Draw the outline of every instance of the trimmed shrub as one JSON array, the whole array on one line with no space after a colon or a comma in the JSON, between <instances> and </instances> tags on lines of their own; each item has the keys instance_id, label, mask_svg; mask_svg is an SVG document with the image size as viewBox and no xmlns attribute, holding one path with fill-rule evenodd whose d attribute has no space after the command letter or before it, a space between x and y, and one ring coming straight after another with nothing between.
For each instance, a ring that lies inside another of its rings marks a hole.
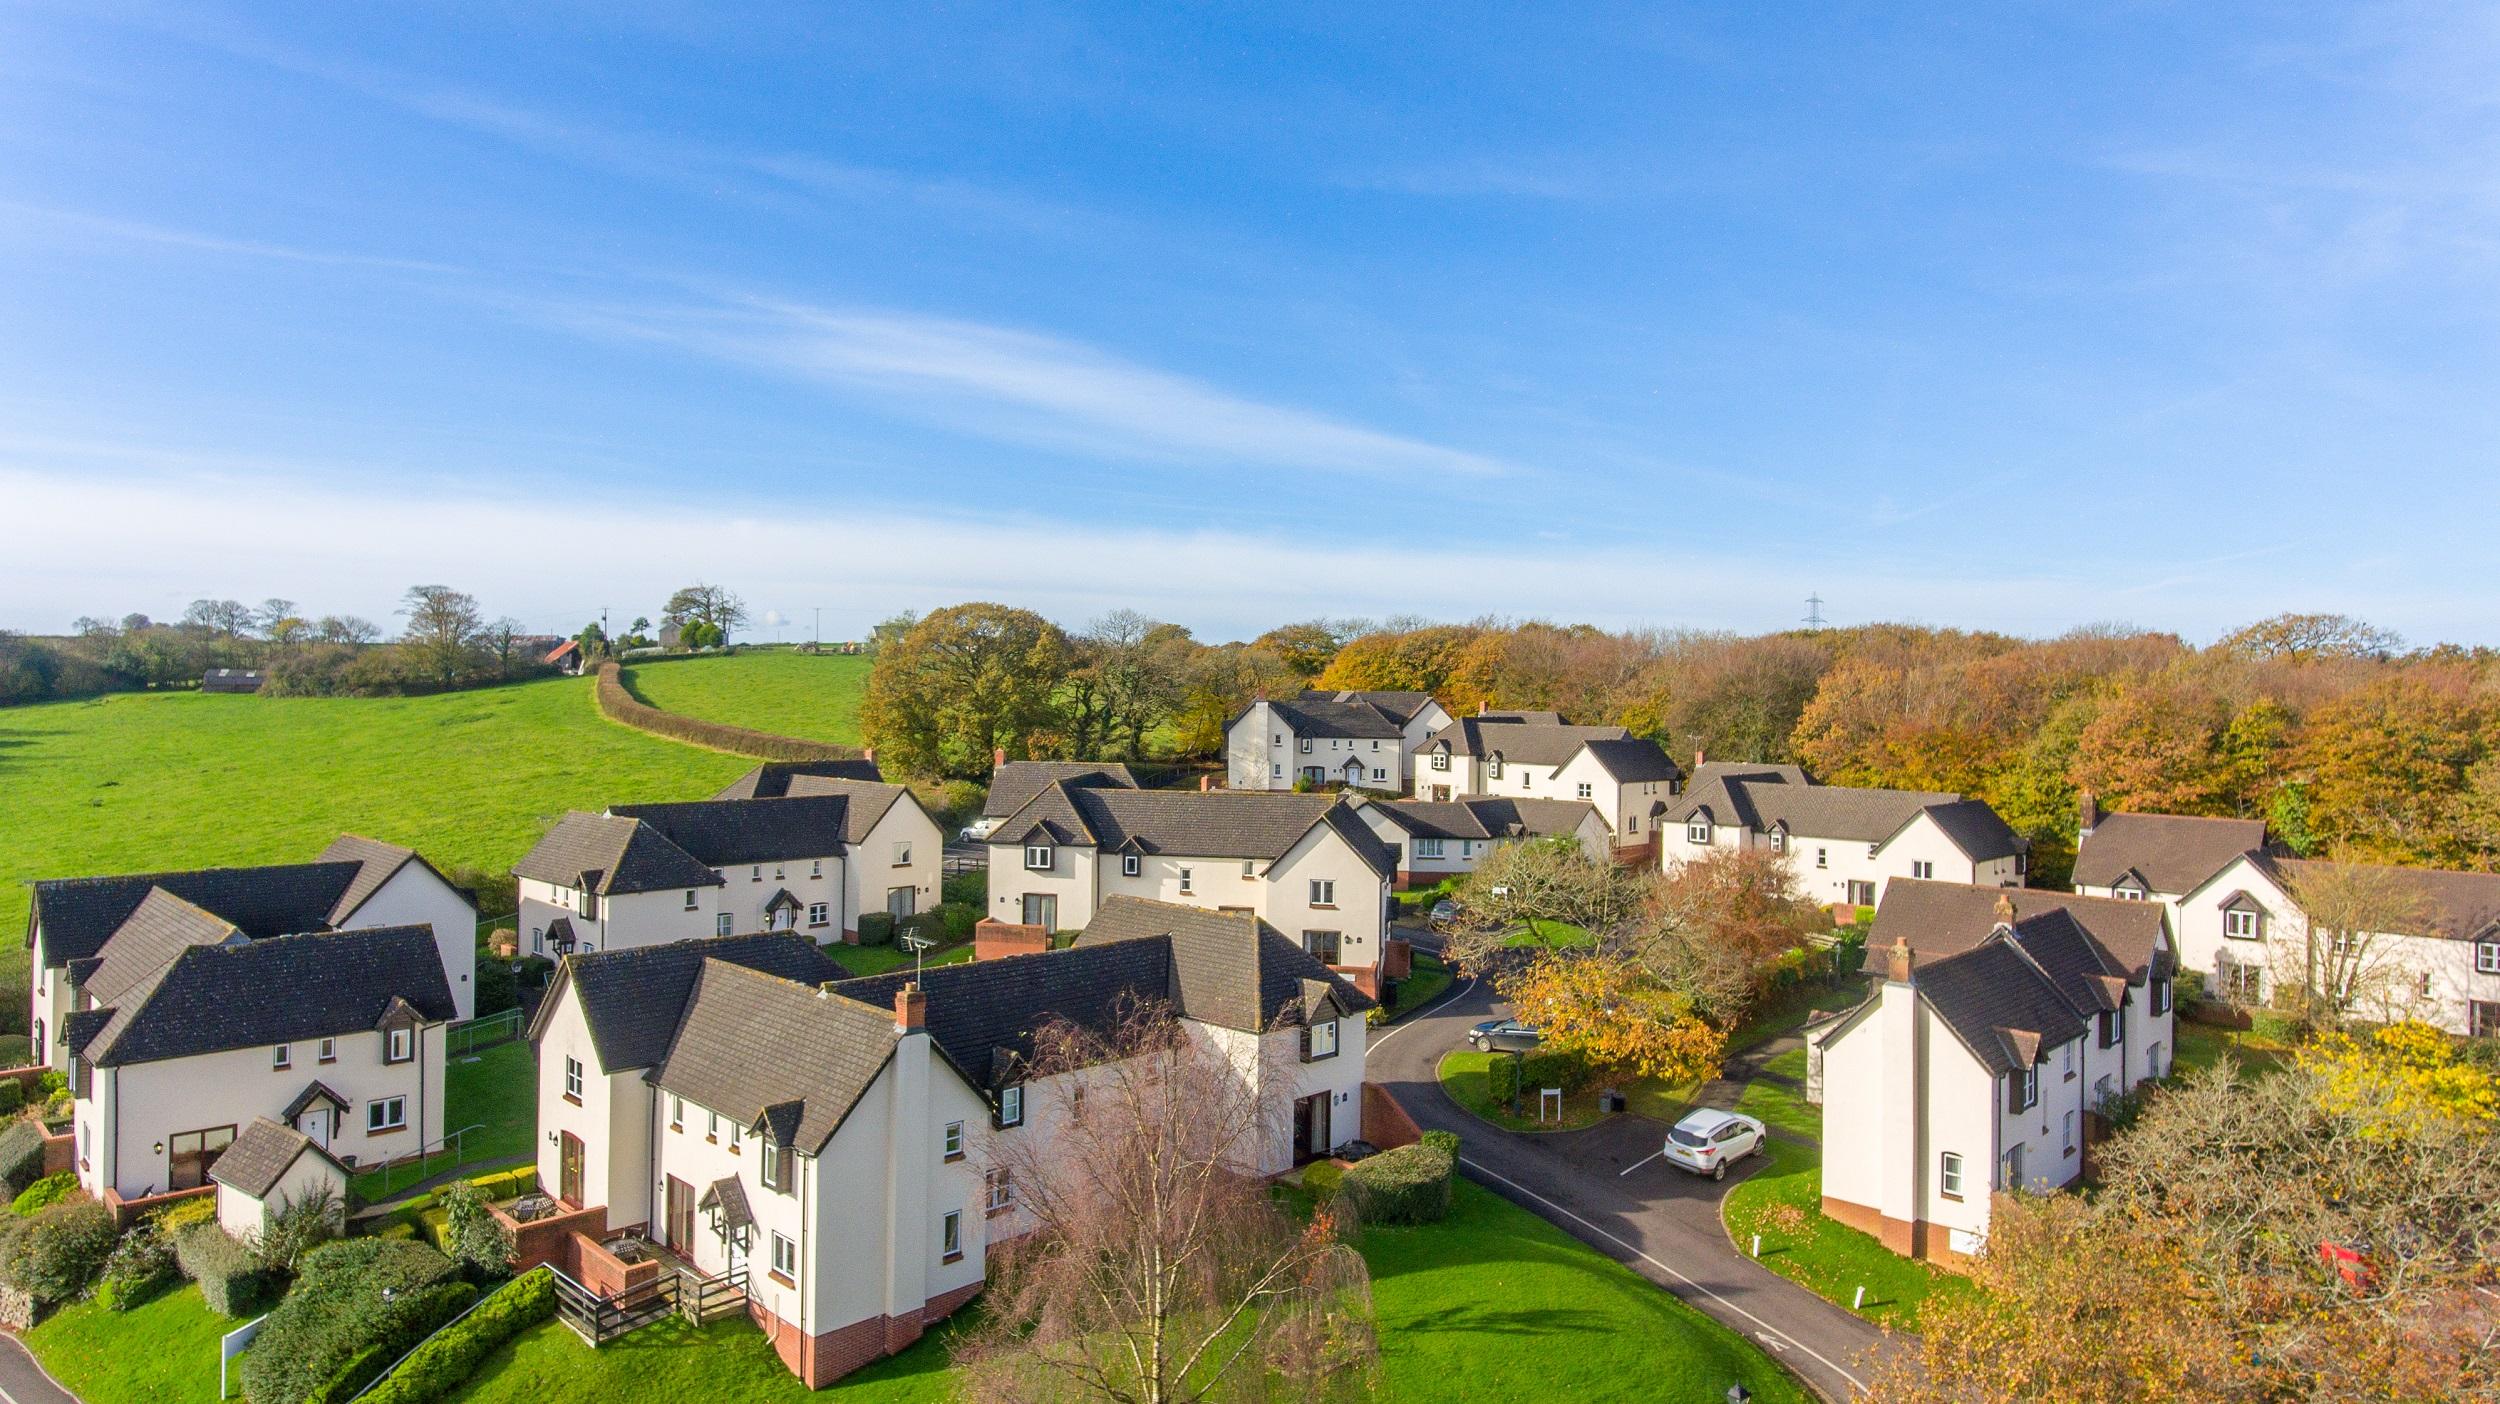
<instances>
[{"instance_id":1,"label":"trimmed shrub","mask_svg":"<svg viewBox=\"0 0 2500 1404\"><path fill-rule=\"evenodd\" d=\"M42 1095L47 1099L68 1090L66 1074L56 1069L48 1069L39 1075L38 1084Z\"/></svg>"},{"instance_id":2,"label":"trimmed shrub","mask_svg":"<svg viewBox=\"0 0 2500 1404\"><path fill-rule=\"evenodd\" d=\"M25 1102L24 1084L19 1080L13 1078L0 1082L0 1116L14 1116L23 1109Z\"/></svg>"},{"instance_id":3,"label":"trimmed shrub","mask_svg":"<svg viewBox=\"0 0 2500 1404\"><path fill-rule=\"evenodd\" d=\"M938 908L937 913L943 928L943 940L950 945L971 939L974 929L983 914L982 905L975 903L945 902Z\"/></svg>"},{"instance_id":4,"label":"trimmed shrub","mask_svg":"<svg viewBox=\"0 0 2500 1404\"><path fill-rule=\"evenodd\" d=\"M787 737L673 713L649 705L631 694L616 662L601 664L596 684L597 705L605 716L629 727L687 743L763 760L854 759L862 753L856 748Z\"/></svg>"},{"instance_id":5,"label":"trimmed shrub","mask_svg":"<svg viewBox=\"0 0 2500 1404\"><path fill-rule=\"evenodd\" d=\"M31 1119L20 1118L9 1122L5 1128L0 1128L0 1185L12 1199L42 1176L45 1131L39 1123Z\"/></svg>"},{"instance_id":6,"label":"trimmed shrub","mask_svg":"<svg viewBox=\"0 0 2500 1404\"><path fill-rule=\"evenodd\" d=\"M196 1224L214 1221L217 1217L216 1199L214 1195L201 1195L181 1200L155 1211L151 1216L151 1222L170 1240L173 1235Z\"/></svg>"},{"instance_id":7,"label":"trimmed shrub","mask_svg":"<svg viewBox=\"0 0 2500 1404\"><path fill-rule=\"evenodd\" d=\"M481 1018L520 1007L519 988L509 960L482 953L475 961L475 1015Z\"/></svg>"},{"instance_id":8,"label":"trimmed shrub","mask_svg":"<svg viewBox=\"0 0 2500 1404\"><path fill-rule=\"evenodd\" d=\"M320 1245L303 1257L295 1286L269 1316L243 1363L243 1384L249 1404L295 1404L317 1398L347 1398L404 1351L475 1299L475 1288L453 1280L456 1267L439 1252L419 1244L364 1238Z\"/></svg>"},{"instance_id":9,"label":"trimmed shrub","mask_svg":"<svg viewBox=\"0 0 2500 1404\"><path fill-rule=\"evenodd\" d=\"M528 1327L553 1318L557 1306L553 1274L544 1266L518 1277L486 1298L469 1315L417 1347L414 1353L365 1397L369 1404L426 1404L445 1397L469 1380L489 1353Z\"/></svg>"},{"instance_id":10,"label":"trimmed shrub","mask_svg":"<svg viewBox=\"0 0 2500 1404\"><path fill-rule=\"evenodd\" d=\"M1450 1213L1453 1177L1456 1167L1456 1137L1445 1133L1428 1133L1425 1140L1360 1161L1345 1172L1341 1192L1351 1200L1361 1221L1367 1224L1418 1224L1441 1221Z\"/></svg>"},{"instance_id":11,"label":"trimmed shrub","mask_svg":"<svg viewBox=\"0 0 2500 1404\"><path fill-rule=\"evenodd\" d=\"M859 915L857 927L860 946L880 946L892 944L895 936L896 923L891 914L884 912L866 912Z\"/></svg>"},{"instance_id":12,"label":"trimmed shrub","mask_svg":"<svg viewBox=\"0 0 2500 1404\"><path fill-rule=\"evenodd\" d=\"M21 1217L28 1217L70 1196L78 1190L77 1178L74 1172L65 1171L40 1178L17 1195L11 1204L11 1211Z\"/></svg>"},{"instance_id":13,"label":"trimmed shrub","mask_svg":"<svg viewBox=\"0 0 2500 1404\"><path fill-rule=\"evenodd\" d=\"M112 1212L99 1203L90 1201L51 1205L23 1221L23 1227L0 1244L0 1280L27 1293L41 1304L57 1304L77 1299L94 1282L114 1250L119 1236Z\"/></svg>"},{"instance_id":14,"label":"trimmed shrub","mask_svg":"<svg viewBox=\"0 0 2500 1404\"><path fill-rule=\"evenodd\" d=\"M1542 1088L1559 1087L1567 1097L1585 1088L1594 1079L1594 1071L1581 1055L1550 1049L1541 1049L1519 1057L1504 1055L1495 1057L1488 1068L1489 1089L1498 1102L1508 1103L1514 1090L1514 1078L1525 1078L1517 1084L1523 1098L1532 1100Z\"/></svg>"},{"instance_id":15,"label":"trimmed shrub","mask_svg":"<svg viewBox=\"0 0 2500 1404\"><path fill-rule=\"evenodd\" d=\"M159 1222L144 1222L124 1235L105 1262L94 1299L109 1311L125 1311L149 1301L181 1277L173 1249Z\"/></svg>"},{"instance_id":16,"label":"trimmed shrub","mask_svg":"<svg viewBox=\"0 0 2500 1404\"><path fill-rule=\"evenodd\" d=\"M1334 1196L1340 1190L1346 1169L1330 1161L1317 1161L1306 1167L1302 1177L1302 1186L1316 1198L1323 1200Z\"/></svg>"},{"instance_id":17,"label":"trimmed shrub","mask_svg":"<svg viewBox=\"0 0 2500 1404\"><path fill-rule=\"evenodd\" d=\"M231 1318L247 1318L266 1308L284 1288L284 1274L266 1267L250 1249L239 1243L213 1220L191 1223L171 1233L177 1263L184 1275L199 1284L206 1305L217 1314Z\"/></svg>"}]
</instances>

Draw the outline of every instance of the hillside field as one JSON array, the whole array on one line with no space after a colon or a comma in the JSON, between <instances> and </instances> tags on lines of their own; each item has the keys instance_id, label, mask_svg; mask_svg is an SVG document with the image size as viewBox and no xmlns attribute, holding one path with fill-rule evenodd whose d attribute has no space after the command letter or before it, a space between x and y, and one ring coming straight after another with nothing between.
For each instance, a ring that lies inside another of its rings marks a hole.
<instances>
[{"instance_id":1,"label":"hillside field","mask_svg":"<svg viewBox=\"0 0 2500 1404\"><path fill-rule=\"evenodd\" d=\"M754 763L633 731L601 717L586 679L556 679L431 697L368 699L275 699L190 693L140 694L0 710L0 931L0 1030L24 1031L26 882L34 878L309 859L343 829L415 847L439 866L506 869L567 809L706 796Z\"/></svg>"},{"instance_id":2,"label":"hillside field","mask_svg":"<svg viewBox=\"0 0 2500 1404\"><path fill-rule=\"evenodd\" d=\"M861 655L808 655L776 650L670 660L625 668L623 681L644 702L670 712L787 736L846 745L861 744L858 715L873 662Z\"/></svg>"}]
</instances>

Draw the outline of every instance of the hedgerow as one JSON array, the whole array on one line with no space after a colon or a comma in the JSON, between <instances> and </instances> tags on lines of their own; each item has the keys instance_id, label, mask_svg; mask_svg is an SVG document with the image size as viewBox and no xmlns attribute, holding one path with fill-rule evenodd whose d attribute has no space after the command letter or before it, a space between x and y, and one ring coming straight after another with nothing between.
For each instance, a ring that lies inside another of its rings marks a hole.
<instances>
[{"instance_id":1,"label":"hedgerow","mask_svg":"<svg viewBox=\"0 0 2500 1404\"><path fill-rule=\"evenodd\" d=\"M667 712L636 699L625 686L619 665L612 662L601 665L595 687L598 706L604 715L622 724L671 739L748 757L771 760L853 759L862 753L856 748L789 737Z\"/></svg>"},{"instance_id":2,"label":"hedgerow","mask_svg":"<svg viewBox=\"0 0 2500 1404\"><path fill-rule=\"evenodd\" d=\"M540 1267L515 1279L493 1293L462 1319L427 1340L363 1398L369 1404L426 1404L445 1397L467 1381L490 1352L528 1327L552 1318L557 1307L552 1271Z\"/></svg>"},{"instance_id":3,"label":"hedgerow","mask_svg":"<svg viewBox=\"0 0 2500 1404\"><path fill-rule=\"evenodd\" d=\"M1452 1180L1456 1167L1458 1138L1449 1132L1427 1132L1421 1142L1382 1153L1356 1163L1345 1172L1340 1191L1353 1205L1361 1221L1368 1224L1418 1224L1438 1221L1447 1217L1452 1203Z\"/></svg>"}]
</instances>

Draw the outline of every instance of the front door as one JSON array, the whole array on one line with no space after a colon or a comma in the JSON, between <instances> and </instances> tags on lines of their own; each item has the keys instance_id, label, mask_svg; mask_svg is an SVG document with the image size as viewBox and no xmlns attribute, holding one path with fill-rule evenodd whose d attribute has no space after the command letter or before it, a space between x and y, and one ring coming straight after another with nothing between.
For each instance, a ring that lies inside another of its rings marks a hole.
<instances>
[{"instance_id":1,"label":"front door","mask_svg":"<svg viewBox=\"0 0 2500 1404\"><path fill-rule=\"evenodd\" d=\"M1294 1151L1296 1162L1325 1156L1332 1147L1330 1132L1330 1095L1324 1092L1296 1100L1295 1107Z\"/></svg>"},{"instance_id":2,"label":"front door","mask_svg":"<svg viewBox=\"0 0 2500 1404\"><path fill-rule=\"evenodd\" d=\"M578 1207L583 1205L584 1143L570 1132L561 1133L560 1146L559 1196L564 1202Z\"/></svg>"},{"instance_id":3,"label":"front door","mask_svg":"<svg viewBox=\"0 0 2500 1404\"><path fill-rule=\"evenodd\" d=\"M1041 928L1047 931L1056 931L1056 896L1049 894L1025 894L1022 900L1022 924Z\"/></svg>"},{"instance_id":4,"label":"front door","mask_svg":"<svg viewBox=\"0 0 2500 1404\"><path fill-rule=\"evenodd\" d=\"M664 1230L666 1246L680 1255L690 1257L694 1250L695 1195L690 1185L670 1175L666 1181L666 1213Z\"/></svg>"},{"instance_id":5,"label":"front door","mask_svg":"<svg viewBox=\"0 0 2500 1404\"><path fill-rule=\"evenodd\" d=\"M1436 802L1448 802L1451 797L1451 787L1447 785L1432 785L1431 790L1431 799Z\"/></svg>"},{"instance_id":6,"label":"front door","mask_svg":"<svg viewBox=\"0 0 2500 1404\"><path fill-rule=\"evenodd\" d=\"M916 886L897 886L889 889L887 900L887 912L898 922L914 916L916 909Z\"/></svg>"},{"instance_id":7,"label":"front door","mask_svg":"<svg viewBox=\"0 0 2500 1404\"><path fill-rule=\"evenodd\" d=\"M316 1145L325 1150L329 1148L336 1112L325 1105L318 1105L309 1110L299 1125L304 1134Z\"/></svg>"},{"instance_id":8,"label":"front door","mask_svg":"<svg viewBox=\"0 0 2500 1404\"><path fill-rule=\"evenodd\" d=\"M168 1138L169 1154L169 1190L191 1189L206 1184L208 1171L234 1138L235 1128L230 1126L177 1133Z\"/></svg>"}]
</instances>

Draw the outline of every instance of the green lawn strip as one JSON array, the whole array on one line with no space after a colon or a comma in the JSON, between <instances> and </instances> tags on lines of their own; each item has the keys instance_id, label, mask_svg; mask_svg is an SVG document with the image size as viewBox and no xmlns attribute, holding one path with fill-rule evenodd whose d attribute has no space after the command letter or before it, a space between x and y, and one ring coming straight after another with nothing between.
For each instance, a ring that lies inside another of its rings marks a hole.
<instances>
[{"instance_id":1,"label":"green lawn strip","mask_svg":"<svg viewBox=\"0 0 2500 1404\"><path fill-rule=\"evenodd\" d=\"M2251 1031L2237 1030L2181 1019L2175 1022L2177 1044L2173 1061L2173 1075L2189 1073L2212 1065L2227 1056L2237 1061L2244 1073L2259 1073L2273 1070L2289 1059L2293 1051L2289 1044Z\"/></svg>"},{"instance_id":2,"label":"green lawn strip","mask_svg":"<svg viewBox=\"0 0 2500 1404\"><path fill-rule=\"evenodd\" d=\"M1359 1241L1372 1273L1382 1352L1383 1398L1402 1400L1719 1400L1739 1382L1759 1401L1804 1400L1800 1388L1749 1341L1525 1210L1464 1179L1456 1183L1452 1216L1438 1225L1368 1228Z\"/></svg>"},{"instance_id":3,"label":"green lawn strip","mask_svg":"<svg viewBox=\"0 0 2500 1404\"><path fill-rule=\"evenodd\" d=\"M1504 940L1505 947L1520 949L1540 948L1569 949L1595 945L1595 938L1584 928L1570 923L1540 919L1524 925Z\"/></svg>"},{"instance_id":4,"label":"green lawn strip","mask_svg":"<svg viewBox=\"0 0 2500 1404\"><path fill-rule=\"evenodd\" d=\"M550 680L416 698L277 698L189 693L139 694L0 710L0 780L10 795L9 823L0 824L0 929L24 929L28 879L217 865L307 861L343 830L414 846L439 867L506 870L568 809L707 796L753 763L615 726L599 715L585 679ZM0 949L0 982L25 982L22 942ZM0 1012L0 1028L23 1029L22 1001Z\"/></svg>"},{"instance_id":5,"label":"green lawn strip","mask_svg":"<svg viewBox=\"0 0 2500 1404\"><path fill-rule=\"evenodd\" d=\"M810 1392L785 1366L769 1341L751 1320L739 1315L697 1328L673 1317L594 1350L557 1320L533 1326L489 1355L466 1387L448 1398L466 1404L544 1404L548 1401L776 1401L833 1400L845 1404L931 1404L954 1396L947 1355L952 1332L937 1329L903 1352L848 1376L827 1390Z\"/></svg>"},{"instance_id":6,"label":"green lawn strip","mask_svg":"<svg viewBox=\"0 0 2500 1404\"><path fill-rule=\"evenodd\" d=\"M627 666L624 679L633 693L652 706L680 714L786 736L853 745L861 743L858 714L873 661L867 656L770 651L699 657Z\"/></svg>"},{"instance_id":7,"label":"green lawn strip","mask_svg":"<svg viewBox=\"0 0 2500 1404\"><path fill-rule=\"evenodd\" d=\"M186 1285L126 1312L111 1312L88 1300L68 1305L20 1338L57 1380L87 1404L207 1404L217 1399L220 1337L244 1323L219 1316L207 1309L196 1286Z\"/></svg>"},{"instance_id":8,"label":"green lawn strip","mask_svg":"<svg viewBox=\"0 0 2500 1404\"><path fill-rule=\"evenodd\" d=\"M1808 1057L1806 1048L1800 1046L1781 1053L1766 1061L1762 1066L1765 1072L1786 1077L1801 1084L1808 1077Z\"/></svg>"},{"instance_id":9,"label":"green lawn strip","mask_svg":"<svg viewBox=\"0 0 2500 1404\"><path fill-rule=\"evenodd\" d=\"M1453 982L1453 976L1439 958L1422 952L1413 955L1411 974L1398 986L1396 1007L1390 1014L1390 1022L1404 1018L1425 1007L1441 997Z\"/></svg>"},{"instance_id":10,"label":"green lawn strip","mask_svg":"<svg viewBox=\"0 0 2500 1404\"><path fill-rule=\"evenodd\" d=\"M1538 1095L1533 1087L1525 1090L1520 1101L1524 1116L1514 1118L1509 1114L1506 1101L1497 1102L1492 1092L1491 1069L1496 1060L1508 1062L1514 1055L1500 1052L1455 1051L1444 1056L1437 1071L1442 1086L1463 1108L1493 1125L1515 1131L1551 1131L1575 1129L1593 1124L1600 1119L1596 1101L1598 1089L1595 1085L1563 1098L1561 1121L1537 1122Z\"/></svg>"},{"instance_id":11,"label":"green lawn strip","mask_svg":"<svg viewBox=\"0 0 2500 1404\"><path fill-rule=\"evenodd\" d=\"M1817 1014L1848 1009L1861 1002L1865 995L1862 983L1852 981L1839 985L1818 982L1794 988L1777 1001L1756 1011L1729 1040L1726 1051L1732 1055L1798 1030Z\"/></svg>"},{"instance_id":12,"label":"green lawn strip","mask_svg":"<svg viewBox=\"0 0 2500 1404\"><path fill-rule=\"evenodd\" d=\"M1722 1202L1722 1217L1739 1251L1750 1251L1752 1234L1762 1234L1761 1264L1843 1307L1850 1307L1858 1287L1867 1289L1861 1315L1880 1324L1916 1331L1920 1305L1933 1294L1975 1291L1966 1278L1893 1253L1874 1238L1821 1214L1820 1155L1808 1148L1772 1140L1766 1152L1769 1163L1729 1191Z\"/></svg>"},{"instance_id":13,"label":"green lawn strip","mask_svg":"<svg viewBox=\"0 0 2500 1404\"><path fill-rule=\"evenodd\" d=\"M1790 1132L1819 1141L1822 1121L1819 1109L1805 1102L1801 1090L1765 1080L1747 1083L1732 1110L1754 1117L1773 1129Z\"/></svg>"},{"instance_id":14,"label":"green lawn strip","mask_svg":"<svg viewBox=\"0 0 2500 1404\"><path fill-rule=\"evenodd\" d=\"M463 1137L459 1157L447 1149L431 1154L424 1169L412 1165L361 1172L351 1180L357 1194L372 1203L410 1186L434 1174L457 1169L483 1171L496 1165L524 1162L534 1158L536 1129L536 1070L531 1044L515 1040L447 1061L444 1132L480 1125Z\"/></svg>"},{"instance_id":15,"label":"green lawn strip","mask_svg":"<svg viewBox=\"0 0 2500 1404\"><path fill-rule=\"evenodd\" d=\"M911 967L914 953L896 944L865 946L834 944L825 947L825 953L838 964L856 976L869 976ZM923 966L939 966L970 961L976 951L972 942L929 950L921 958Z\"/></svg>"}]
</instances>

